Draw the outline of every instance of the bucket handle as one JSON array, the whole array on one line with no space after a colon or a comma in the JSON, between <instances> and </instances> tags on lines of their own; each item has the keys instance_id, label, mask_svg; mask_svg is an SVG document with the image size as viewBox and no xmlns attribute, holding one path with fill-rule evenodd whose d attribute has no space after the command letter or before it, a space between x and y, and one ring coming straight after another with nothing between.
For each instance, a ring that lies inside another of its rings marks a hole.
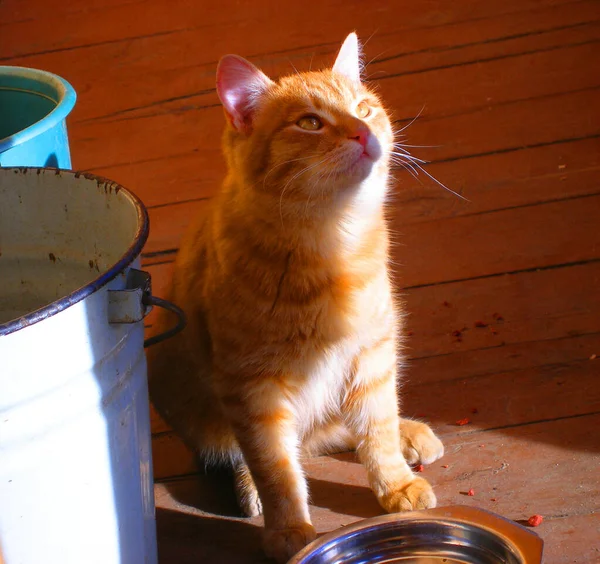
<instances>
[{"instance_id":1,"label":"bucket handle","mask_svg":"<svg viewBox=\"0 0 600 564\"><path fill-rule=\"evenodd\" d=\"M183 330L187 322L185 313L181 308L170 302L152 295L151 288L151 277L148 272L131 268L127 274L126 288L122 290L108 290L108 319L109 323L123 324L128 323L135 323L143 320L151 311L153 306L161 307L173 313L177 316L176 324L162 333L148 338L144 342L144 348L148 347L170 338Z\"/></svg>"}]
</instances>

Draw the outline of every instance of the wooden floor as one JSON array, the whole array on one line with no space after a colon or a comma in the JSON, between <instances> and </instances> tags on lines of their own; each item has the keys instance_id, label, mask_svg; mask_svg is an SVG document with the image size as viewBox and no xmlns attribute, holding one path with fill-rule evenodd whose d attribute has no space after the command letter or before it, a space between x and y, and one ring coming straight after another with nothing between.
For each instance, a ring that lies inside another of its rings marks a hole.
<instances>
[{"instance_id":1,"label":"wooden floor","mask_svg":"<svg viewBox=\"0 0 600 564\"><path fill-rule=\"evenodd\" d=\"M330 63L343 37L355 28L366 41L367 72L402 125L420 117L406 130L410 144L432 146L414 149L414 155L431 161L425 170L469 200L460 200L421 174L418 180L398 169L392 226L396 236L397 281L406 298L411 360L403 390L404 413L429 420L445 441L447 456L423 472L434 483L440 505L465 504L488 508L516 521L541 513L545 522L536 530L545 540L545 563L600 563L600 2L596 0L443 0L255 2L190 0L4 0L0 2L0 63L36 67L56 72L72 82L80 98L68 124L74 168L101 173L135 191L149 207L152 226L143 261L154 278L155 294L163 290L183 229L218 188L224 168L219 149L223 118L213 86L218 57L231 51L248 57L274 76ZM238 518L228 476L199 473L192 457L161 420L154 417L154 455L160 564L261 562L258 521ZM381 513L352 454L308 461L314 520L320 532ZM454 422L467 416L472 422L461 427Z\"/></svg>"}]
</instances>

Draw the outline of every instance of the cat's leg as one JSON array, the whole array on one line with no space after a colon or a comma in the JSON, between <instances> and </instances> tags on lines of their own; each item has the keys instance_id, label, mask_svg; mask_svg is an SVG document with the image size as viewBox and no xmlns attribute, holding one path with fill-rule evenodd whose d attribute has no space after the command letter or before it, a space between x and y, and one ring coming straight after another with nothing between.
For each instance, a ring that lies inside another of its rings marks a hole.
<instances>
[{"instance_id":1,"label":"cat's leg","mask_svg":"<svg viewBox=\"0 0 600 564\"><path fill-rule=\"evenodd\" d=\"M234 483L235 491L239 506L246 516L250 517L254 517L262 514L262 503L255 484L249 469L245 462L242 458L234 467Z\"/></svg>"},{"instance_id":2,"label":"cat's leg","mask_svg":"<svg viewBox=\"0 0 600 564\"><path fill-rule=\"evenodd\" d=\"M305 437L302 446L304 457L314 457L353 450L356 450L356 440L354 435L346 425L340 419L335 419L320 425L314 429Z\"/></svg>"},{"instance_id":3,"label":"cat's leg","mask_svg":"<svg viewBox=\"0 0 600 564\"><path fill-rule=\"evenodd\" d=\"M230 390L221 392L221 399L225 408L262 503L265 526L263 534L263 547L267 555L283 564L317 536L310 519L308 504L308 489L299 460L300 445L294 411L281 394L276 392L278 384L274 382L272 386L273 393L265 393L262 386L260 392L243 394L243 401L240 394Z\"/></svg>"},{"instance_id":4,"label":"cat's leg","mask_svg":"<svg viewBox=\"0 0 600 564\"><path fill-rule=\"evenodd\" d=\"M348 425L355 434L357 441L357 452L367 472L370 485L382 507L389 512L394 512L435 507L436 499L430 484L423 478L414 474L402 453L396 382L396 355L394 338L390 337L379 342L370 349L363 351L355 360L353 374L342 405L342 412Z\"/></svg>"},{"instance_id":5,"label":"cat's leg","mask_svg":"<svg viewBox=\"0 0 600 564\"><path fill-rule=\"evenodd\" d=\"M426 464L430 464L442 457L444 453L444 448L442 443L427 424L417 421L401 417L400 422L401 450L406 460L409 464L414 465L419 463Z\"/></svg>"},{"instance_id":6,"label":"cat's leg","mask_svg":"<svg viewBox=\"0 0 600 564\"><path fill-rule=\"evenodd\" d=\"M406 418L400 418L400 444L402 453L407 462L411 465L422 463L430 464L444 455L444 448L442 443L427 424ZM323 425L314 430L305 440L303 448L305 457L312 457L347 451L356 450L357 442L355 436L348 427L338 420L334 420Z\"/></svg>"}]
</instances>

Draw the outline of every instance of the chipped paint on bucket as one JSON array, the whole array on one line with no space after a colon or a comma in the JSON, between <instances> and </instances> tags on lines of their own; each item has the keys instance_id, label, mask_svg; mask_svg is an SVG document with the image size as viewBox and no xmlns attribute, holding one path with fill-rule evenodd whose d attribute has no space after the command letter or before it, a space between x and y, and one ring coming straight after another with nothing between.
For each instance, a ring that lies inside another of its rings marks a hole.
<instances>
[{"instance_id":1,"label":"chipped paint on bucket","mask_svg":"<svg viewBox=\"0 0 600 564\"><path fill-rule=\"evenodd\" d=\"M140 263L140 254L148 234L148 217L139 199L115 183L90 175L45 169L0 169L0 355L3 364L0 373L0 545L5 564L97 564L153 564L157 562L150 429L143 322L111 323L109 316L110 293L126 291L128 276Z\"/></svg>"}]
</instances>

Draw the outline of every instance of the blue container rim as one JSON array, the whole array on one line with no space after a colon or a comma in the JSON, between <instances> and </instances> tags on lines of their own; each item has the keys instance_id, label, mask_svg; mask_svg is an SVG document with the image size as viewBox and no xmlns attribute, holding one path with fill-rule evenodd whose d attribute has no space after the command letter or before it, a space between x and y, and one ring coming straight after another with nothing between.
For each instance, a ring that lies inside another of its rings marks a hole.
<instances>
[{"instance_id":1,"label":"blue container rim","mask_svg":"<svg viewBox=\"0 0 600 564\"><path fill-rule=\"evenodd\" d=\"M61 77L49 72L26 67L12 66L0 66L0 90L20 89L11 83L20 79L26 79L44 84L54 88L57 97L56 106L51 112L38 121L22 130L0 140L0 153L25 142L45 132L64 120L74 107L76 100L76 93L71 84ZM34 90L27 90L31 94L44 95Z\"/></svg>"},{"instance_id":2,"label":"blue container rim","mask_svg":"<svg viewBox=\"0 0 600 564\"><path fill-rule=\"evenodd\" d=\"M103 287L123 271L140 255L149 235L149 216L143 203L135 194L118 184L103 177L89 173L63 169L58 169L43 167L0 167L0 175L4 170L8 174L38 174L71 175L77 178L83 176L86 180L95 181L98 186L105 186L116 193L122 193L135 208L137 215L137 228L132 242L120 259L108 269L86 285L59 299L43 307L10 321L0 325L0 337L7 335L44 320L83 300Z\"/></svg>"}]
</instances>

